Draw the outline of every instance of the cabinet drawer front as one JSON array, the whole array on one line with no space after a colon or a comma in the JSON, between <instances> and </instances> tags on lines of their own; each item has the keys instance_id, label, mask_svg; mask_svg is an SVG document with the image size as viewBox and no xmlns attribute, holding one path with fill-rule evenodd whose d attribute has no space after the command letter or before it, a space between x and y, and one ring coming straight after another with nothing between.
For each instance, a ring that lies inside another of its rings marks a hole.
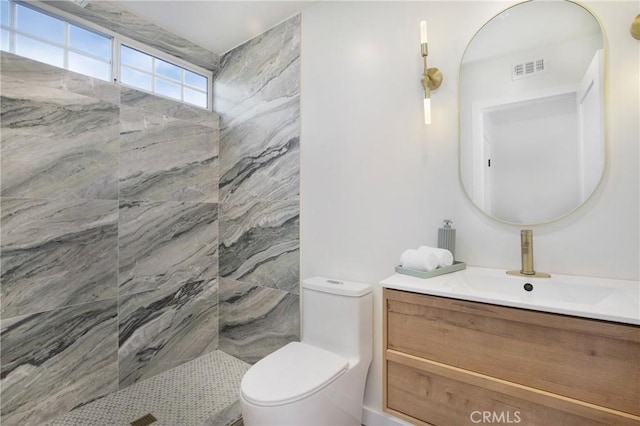
<instances>
[{"instance_id":1,"label":"cabinet drawer front","mask_svg":"<svg viewBox=\"0 0 640 426\"><path fill-rule=\"evenodd\" d=\"M506 382L421 360L405 360L403 355L388 357L387 365L388 377L387 399L389 408L434 425L520 424L529 426L536 425L546 426L551 425L600 426L629 425L640 426L640 421L632 416L619 415L610 410L600 409L590 404L581 403L524 387L512 385Z\"/></svg>"},{"instance_id":2,"label":"cabinet drawer front","mask_svg":"<svg viewBox=\"0 0 640 426\"><path fill-rule=\"evenodd\" d=\"M640 416L640 327L545 313L384 289L387 302L387 348L528 386Z\"/></svg>"}]
</instances>

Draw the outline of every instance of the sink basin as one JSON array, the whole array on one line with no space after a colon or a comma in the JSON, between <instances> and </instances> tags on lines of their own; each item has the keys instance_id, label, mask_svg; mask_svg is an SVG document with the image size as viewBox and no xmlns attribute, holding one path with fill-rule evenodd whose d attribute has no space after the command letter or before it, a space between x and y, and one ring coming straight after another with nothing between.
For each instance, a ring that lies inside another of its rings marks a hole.
<instances>
[{"instance_id":1,"label":"sink basin","mask_svg":"<svg viewBox=\"0 0 640 426\"><path fill-rule=\"evenodd\" d=\"M601 285L589 285L583 282L579 284L568 282L566 278L557 278L553 276L549 278L535 278L519 277L502 274L490 274L485 270L480 272L473 268L460 275L465 284L477 291L492 293L507 294L514 297L519 297L524 300L544 299L550 301L561 301L588 305L597 304L614 293L617 288L607 286L606 282Z\"/></svg>"},{"instance_id":2,"label":"sink basin","mask_svg":"<svg viewBox=\"0 0 640 426\"><path fill-rule=\"evenodd\" d=\"M426 279L396 274L380 282L385 287L433 295L562 314L611 321L640 325L640 283L635 281L553 274L551 278L520 277L506 274L504 270L469 266L465 270Z\"/></svg>"}]
</instances>

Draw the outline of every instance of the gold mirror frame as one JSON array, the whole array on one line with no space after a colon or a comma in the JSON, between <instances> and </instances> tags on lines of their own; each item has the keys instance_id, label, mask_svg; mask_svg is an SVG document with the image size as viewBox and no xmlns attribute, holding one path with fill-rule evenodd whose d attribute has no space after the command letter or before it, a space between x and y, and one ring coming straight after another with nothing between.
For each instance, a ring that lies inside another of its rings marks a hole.
<instances>
[{"instance_id":1,"label":"gold mirror frame","mask_svg":"<svg viewBox=\"0 0 640 426\"><path fill-rule=\"evenodd\" d=\"M484 23L474 34L469 41L461 57L458 70L458 179L464 193L471 205L485 216L504 224L519 226L532 226L552 223L563 219L572 214L589 202L599 190L603 183L604 177L608 169L609 157L609 133L608 129L609 117L608 107L609 89L608 75L609 59L608 39L602 22L592 9L575 1L569 0L563 0L587 11L599 25L602 36L603 50L603 138L604 150L602 171L599 178L598 182L589 195L576 206L565 213L547 220L536 222L516 222L503 219L490 214L486 212L475 203L464 184L462 173L462 129L461 108L462 104L461 81L461 69L465 55L475 37L492 21L509 10L524 4L530 3L537 0L526 0L508 7L497 13Z\"/></svg>"}]
</instances>

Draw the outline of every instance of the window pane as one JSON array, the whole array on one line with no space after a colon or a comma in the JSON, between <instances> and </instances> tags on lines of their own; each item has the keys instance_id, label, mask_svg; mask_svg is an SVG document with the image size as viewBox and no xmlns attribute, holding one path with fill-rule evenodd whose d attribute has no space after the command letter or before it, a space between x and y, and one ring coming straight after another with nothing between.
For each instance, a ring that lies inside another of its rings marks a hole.
<instances>
[{"instance_id":1,"label":"window pane","mask_svg":"<svg viewBox=\"0 0 640 426\"><path fill-rule=\"evenodd\" d=\"M176 99L181 100L181 86L177 84L172 83L162 79L156 78L155 81L155 92L162 95L172 98Z\"/></svg>"},{"instance_id":2,"label":"window pane","mask_svg":"<svg viewBox=\"0 0 640 426\"><path fill-rule=\"evenodd\" d=\"M111 39L73 25L70 25L69 42L71 47L105 59L110 60L111 56Z\"/></svg>"},{"instance_id":3,"label":"window pane","mask_svg":"<svg viewBox=\"0 0 640 426\"><path fill-rule=\"evenodd\" d=\"M109 63L100 61L83 55L72 52L69 52L69 70L107 81L110 81L111 77L111 66Z\"/></svg>"},{"instance_id":4,"label":"window pane","mask_svg":"<svg viewBox=\"0 0 640 426\"><path fill-rule=\"evenodd\" d=\"M17 34L16 37L16 49L15 53L18 55L30 58L38 61L43 62L59 67L63 67L64 59L64 54L63 49Z\"/></svg>"},{"instance_id":5,"label":"window pane","mask_svg":"<svg viewBox=\"0 0 640 426\"><path fill-rule=\"evenodd\" d=\"M64 22L60 20L26 7L16 4L17 15L16 28L19 30L52 42L63 44L65 40L64 35Z\"/></svg>"},{"instance_id":6,"label":"window pane","mask_svg":"<svg viewBox=\"0 0 640 426\"><path fill-rule=\"evenodd\" d=\"M207 78L198 74L185 70L185 82L186 84L194 87L203 91L207 91Z\"/></svg>"},{"instance_id":7,"label":"window pane","mask_svg":"<svg viewBox=\"0 0 640 426\"><path fill-rule=\"evenodd\" d=\"M120 78L122 83L138 88L152 92L152 79L151 75L127 68L123 66L121 69L121 74Z\"/></svg>"},{"instance_id":8,"label":"window pane","mask_svg":"<svg viewBox=\"0 0 640 426\"><path fill-rule=\"evenodd\" d=\"M4 26L8 26L9 24L9 2L6 0L1 0L0 3L0 20L2 25Z\"/></svg>"},{"instance_id":9,"label":"window pane","mask_svg":"<svg viewBox=\"0 0 640 426\"><path fill-rule=\"evenodd\" d=\"M206 93L201 92L184 87L184 102L186 102L203 108L207 108L207 97Z\"/></svg>"},{"instance_id":10,"label":"window pane","mask_svg":"<svg viewBox=\"0 0 640 426\"><path fill-rule=\"evenodd\" d=\"M123 45L121 47L121 63L127 65L152 73L152 57L148 55Z\"/></svg>"},{"instance_id":11,"label":"window pane","mask_svg":"<svg viewBox=\"0 0 640 426\"><path fill-rule=\"evenodd\" d=\"M155 70L156 74L181 82L181 68L169 63L156 58L155 65Z\"/></svg>"},{"instance_id":12,"label":"window pane","mask_svg":"<svg viewBox=\"0 0 640 426\"><path fill-rule=\"evenodd\" d=\"M9 32L3 29L0 33L0 46L1 50L8 51L9 51Z\"/></svg>"}]
</instances>

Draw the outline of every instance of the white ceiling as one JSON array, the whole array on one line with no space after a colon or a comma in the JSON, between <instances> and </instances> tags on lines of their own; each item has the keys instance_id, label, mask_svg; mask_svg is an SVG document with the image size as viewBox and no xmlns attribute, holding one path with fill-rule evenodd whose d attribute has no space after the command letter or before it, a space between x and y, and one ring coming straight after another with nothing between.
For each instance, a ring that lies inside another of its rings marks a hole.
<instances>
[{"instance_id":1,"label":"white ceiling","mask_svg":"<svg viewBox=\"0 0 640 426\"><path fill-rule=\"evenodd\" d=\"M241 0L231 1L203 0L198 1L184 0L121 0L117 2L125 9L217 54L221 55L250 39L298 13L303 9L314 4L314 1L245 1Z\"/></svg>"}]
</instances>

